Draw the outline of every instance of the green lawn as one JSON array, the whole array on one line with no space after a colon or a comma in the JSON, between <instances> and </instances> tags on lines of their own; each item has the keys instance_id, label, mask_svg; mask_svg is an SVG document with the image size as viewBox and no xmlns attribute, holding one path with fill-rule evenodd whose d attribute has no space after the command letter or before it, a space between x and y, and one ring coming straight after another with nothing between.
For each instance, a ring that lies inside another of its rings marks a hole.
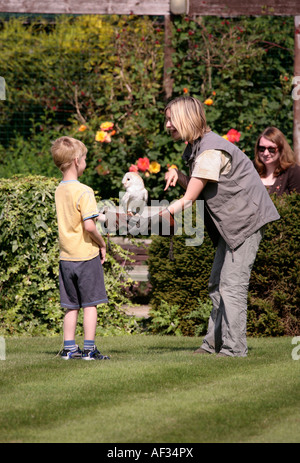
<instances>
[{"instance_id":1,"label":"green lawn","mask_svg":"<svg viewBox=\"0 0 300 463\"><path fill-rule=\"evenodd\" d=\"M61 338L6 338L6 360L0 361L0 442L46 442L145 443L300 442L300 361L292 360L292 338L273 338L249 339L249 354L247 358L218 358L214 356L193 355L193 350L200 345L199 338L148 336L99 337L96 344L102 352L111 356L111 360L103 362L64 361L55 356L61 345Z\"/></svg>"}]
</instances>

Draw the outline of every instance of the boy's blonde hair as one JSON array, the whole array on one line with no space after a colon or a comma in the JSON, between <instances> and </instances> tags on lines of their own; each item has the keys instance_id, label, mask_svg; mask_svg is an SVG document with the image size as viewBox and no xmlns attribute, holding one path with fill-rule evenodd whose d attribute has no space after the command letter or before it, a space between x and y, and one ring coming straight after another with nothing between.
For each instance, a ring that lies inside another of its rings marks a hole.
<instances>
[{"instance_id":1,"label":"boy's blonde hair","mask_svg":"<svg viewBox=\"0 0 300 463\"><path fill-rule=\"evenodd\" d=\"M188 96L181 96L169 102L165 109L165 113L169 108L171 116L171 121L183 140L192 143L199 138L202 138L204 134L211 130L207 125L204 109L202 103L196 98Z\"/></svg>"},{"instance_id":2,"label":"boy's blonde hair","mask_svg":"<svg viewBox=\"0 0 300 463\"><path fill-rule=\"evenodd\" d=\"M55 140L51 148L51 152L55 165L63 172L72 164L73 160L77 158L78 160L87 153L87 149L85 145L79 140L67 136L63 136Z\"/></svg>"}]
</instances>

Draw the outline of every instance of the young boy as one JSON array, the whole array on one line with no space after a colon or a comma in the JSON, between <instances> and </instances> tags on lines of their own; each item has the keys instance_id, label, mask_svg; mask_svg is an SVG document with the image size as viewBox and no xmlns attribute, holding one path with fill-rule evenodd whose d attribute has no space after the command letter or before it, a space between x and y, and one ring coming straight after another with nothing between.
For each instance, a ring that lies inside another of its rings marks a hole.
<instances>
[{"instance_id":1,"label":"young boy","mask_svg":"<svg viewBox=\"0 0 300 463\"><path fill-rule=\"evenodd\" d=\"M56 190L55 197L58 224L60 253L59 274L61 306L66 309L64 320L64 348L61 354L61 358L66 360L73 359L96 360L109 359L98 352L95 344L95 339L97 320L97 305L108 302L104 282L104 278L102 265L105 261L106 245L104 240L96 228L95 221L98 216L97 206L93 190L89 187L79 182L78 179L85 170L87 149L82 142L70 137L64 136L56 140L50 148L55 165L62 171L63 178ZM75 343L75 336L78 314L82 306L84 313L84 348L83 353Z\"/></svg>"}]
</instances>

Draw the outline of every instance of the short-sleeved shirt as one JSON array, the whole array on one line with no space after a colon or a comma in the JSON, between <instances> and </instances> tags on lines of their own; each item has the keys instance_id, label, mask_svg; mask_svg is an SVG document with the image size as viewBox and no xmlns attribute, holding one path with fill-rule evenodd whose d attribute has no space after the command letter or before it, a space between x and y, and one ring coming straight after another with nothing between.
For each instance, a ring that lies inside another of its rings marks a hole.
<instances>
[{"instance_id":1,"label":"short-sleeved shirt","mask_svg":"<svg viewBox=\"0 0 300 463\"><path fill-rule=\"evenodd\" d=\"M231 165L231 156L227 152L219 150L206 150L199 155L194 161L191 170L191 177L202 178L212 181L218 182L220 175L226 174L230 171Z\"/></svg>"},{"instance_id":2,"label":"short-sleeved shirt","mask_svg":"<svg viewBox=\"0 0 300 463\"><path fill-rule=\"evenodd\" d=\"M83 224L84 220L95 218L99 215L97 208L96 200L92 189L76 180L70 181L62 181L58 186L55 193L55 198L59 235L60 260L77 261L83 261L92 259L99 255L99 246L93 241L88 232L85 231Z\"/></svg>"}]
</instances>

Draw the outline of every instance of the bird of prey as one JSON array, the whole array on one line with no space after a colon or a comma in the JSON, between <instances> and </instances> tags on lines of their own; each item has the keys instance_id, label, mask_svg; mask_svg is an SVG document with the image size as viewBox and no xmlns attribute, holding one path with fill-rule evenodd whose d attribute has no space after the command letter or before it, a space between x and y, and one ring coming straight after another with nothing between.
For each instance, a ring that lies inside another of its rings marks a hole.
<instances>
[{"instance_id":1,"label":"bird of prey","mask_svg":"<svg viewBox=\"0 0 300 463\"><path fill-rule=\"evenodd\" d=\"M132 215L136 215L137 214L141 215L144 209L147 204L148 198L148 193L145 188L143 180L139 174L135 172L127 172L123 178L122 183L126 191L121 200L121 205L123 208L125 213Z\"/></svg>"}]
</instances>

